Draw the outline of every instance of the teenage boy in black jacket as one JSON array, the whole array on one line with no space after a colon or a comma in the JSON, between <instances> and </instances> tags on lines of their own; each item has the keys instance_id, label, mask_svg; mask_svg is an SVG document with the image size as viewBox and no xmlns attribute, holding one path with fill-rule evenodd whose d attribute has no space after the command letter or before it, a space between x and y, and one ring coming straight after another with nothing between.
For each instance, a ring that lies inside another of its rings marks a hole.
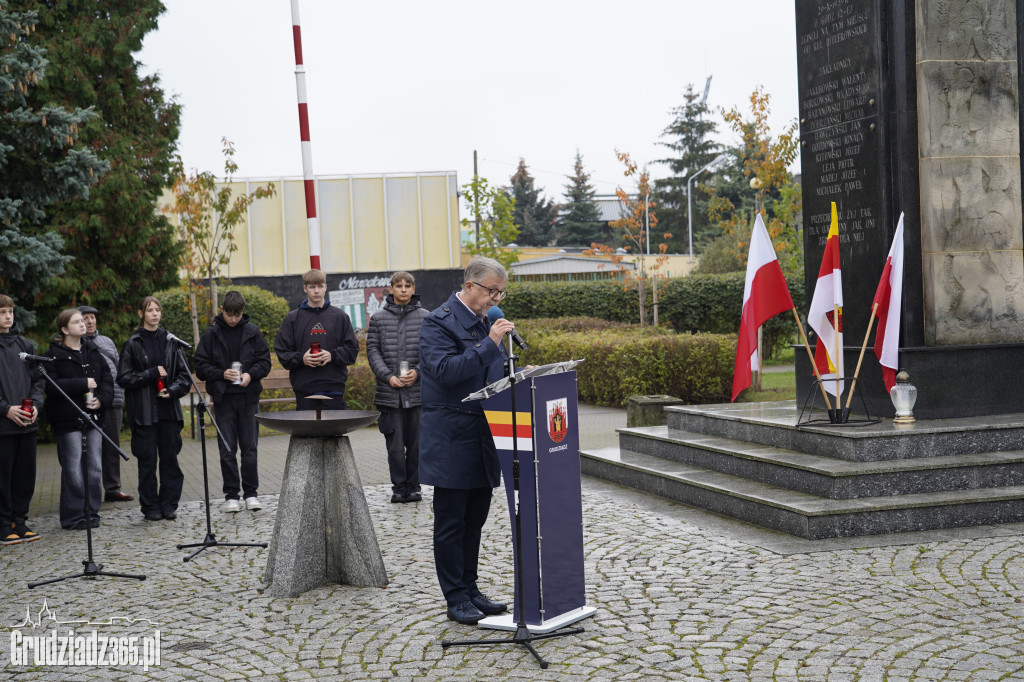
<instances>
[{"instance_id":1,"label":"teenage boy in black jacket","mask_svg":"<svg viewBox=\"0 0 1024 682\"><path fill-rule=\"evenodd\" d=\"M26 520L30 503L33 496L36 476L36 452L39 410L44 404L44 379L38 372L19 358L19 353L36 354L36 346L32 341L20 336L18 327L14 320L14 301L8 296L0 293L0 544L16 544L40 539L41 536L27 527ZM32 406L29 412L21 409L25 399L31 400Z\"/></svg>"},{"instance_id":2,"label":"teenage boy in black jacket","mask_svg":"<svg viewBox=\"0 0 1024 682\"><path fill-rule=\"evenodd\" d=\"M345 312L332 306L325 298L327 289L325 275L319 270L313 269L303 275L304 291L307 297L297 309L290 311L282 323L275 340L274 349L283 367L290 371L290 381L296 397L297 410L314 410L316 401L307 399L309 395L319 394L330 396L331 400L323 402L322 408L332 410L345 410L344 393L348 373L347 366L355 363L359 347L350 319ZM319 350L314 353L314 343Z\"/></svg>"},{"instance_id":3,"label":"teenage boy in black jacket","mask_svg":"<svg viewBox=\"0 0 1024 682\"><path fill-rule=\"evenodd\" d=\"M258 426L255 417L262 388L261 380L269 374L271 366L269 349L257 326L249 322L249 316L244 314L245 300L239 292L231 291L226 294L219 313L200 339L195 354L195 371L198 378L204 381L216 407L216 418L222 437L218 439L226 512L240 512L239 497L240 487L247 510L254 511L261 508L257 493L259 483L257 465ZM241 479L235 452L241 448Z\"/></svg>"}]
</instances>

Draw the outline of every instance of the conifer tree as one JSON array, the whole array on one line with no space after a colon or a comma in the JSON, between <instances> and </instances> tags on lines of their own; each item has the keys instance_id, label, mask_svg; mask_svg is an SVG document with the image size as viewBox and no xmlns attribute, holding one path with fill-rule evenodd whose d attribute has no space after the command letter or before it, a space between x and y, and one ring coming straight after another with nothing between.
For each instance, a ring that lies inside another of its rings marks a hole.
<instances>
[{"instance_id":1,"label":"conifer tree","mask_svg":"<svg viewBox=\"0 0 1024 682\"><path fill-rule=\"evenodd\" d=\"M594 201L595 191L590 181L590 176L584 168L581 154L577 151L574 164L574 171L569 184L565 186L565 202L562 207L562 212L557 224L559 233L558 238L558 245L589 246L596 242L607 241L610 234L607 224L600 220L600 212Z\"/></svg>"},{"instance_id":2,"label":"conifer tree","mask_svg":"<svg viewBox=\"0 0 1024 682\"><path fill-rule=\"evenodd\" d=\"M525 160L521 158L516 173L510 177L511 184L509 191L515 202L513 214L513 222L519 230L518 242L520 246L547 246L551 240L554 227L558 217L558 207L549 199L541 198L539 189L534 188L534 180L527 168Z\"/></svg>"},{"instance_id":3,"label":"conifer tree","mask_svg":"<svg viewBox=\"0 0 1024 682\"><path fill-rule=\"evenodd\" d=\"M57 202L85 196L108 166L80 141L81 130L98 118L93 111L51 103L42 106L34 105L31 97L45 79L49 68L46 52L39 44L36 33L37 13L16 9L5 0L0 0L0 290L15 298L20 308L32 306L36 296L52 284L52 278L62 272L69 259L61 253L63 242L59 234L46 228L48 213ZM19 309L21 323L32 325L35 315Z\"/></svg>"},{"instance_id":4,"label":"conifer tree","mask_svg":"<svg viewBox=\"0 0 1024 682\"><path fill-rule=\"evenodd\" d=\"M688 238L689 221L687 211L687 184L690 174L698 171L715 158L721 147L710 138L718 128L700 94L695 89L691 82L683 93L684 103L672 109L673 121L666 127L661 136L665 140L657 143L672 151L671 157L654 161L668 166L673 175L654 181L655 195L659 205L660 229L675 235L669 243L670 251L685 252ZM692 204L694 215L693 225L695 245L709 232L717 234L717 230L709 224L706 214L708 195L704 188L707 178L701 176L691 184L694 194Z\"/></svg>"},{"instance_id":5,"label":"conifer tree","mask_svg":"<svg viewBox=\"0 0 1024 682\"><path fill-rule=\"evenodd\" d=\"M89 304L101 310L104 333L122 339L139 321L134 311L141 296L176 284L181 249L172 225L155 207L164 188L169 185L180 120L180 105L166 100L157 76L144 76L135 55L141 49L144 36L157 28L157 17L166 9L160 0L11 0L12 4L39 11L39 42L48 50L51 63L47 75L31 98L41 106L92 107L100 115L82 127L82 136L101 159L109 161L110 169L87 198L61 203L49 218L48 229L64 235L65 252L74 258L56 283L46 288L39 302L40 313L53 314L70 304Z\"/></svg>"}]
</instances>

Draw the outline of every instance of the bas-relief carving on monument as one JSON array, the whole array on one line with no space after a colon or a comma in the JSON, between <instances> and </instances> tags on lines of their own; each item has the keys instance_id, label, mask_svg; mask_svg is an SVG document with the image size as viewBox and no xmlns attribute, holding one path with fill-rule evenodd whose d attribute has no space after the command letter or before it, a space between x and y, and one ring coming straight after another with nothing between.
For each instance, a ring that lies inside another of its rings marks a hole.
<instances>
[{"instance_id":1,"label":"bas-relief carving on monument","mask_svg":"<svg viewBox=\"0 0 1024 682\"><path fill-rule=\"evenodd\" d=\"M932 61L919 64L919 83L920 152L922 157L945 156L976 156L1005 155L1009 149L1016 149L1018 137L1018 123L1017 70L1015 62L938 62Z\"/></svg>"},{"instance_id":2,"label":"bas-relief carving on monument","mask_svg":"<svg viewBox=\"0 0 1024 682\"><path fill-rule=\"evenodd\" d=\"M925 0L918 3L918 55L920 60L1010 60L1016 58L1016 15L1014 2L1005 0Z\"/></svg>"},{"instance_id":3,"label":"bas-relief carving on monument","mask_svg":"<svg viewBox=\"0 0 1024 682\"><path fill-rule=\"evenodd\" d=\"M938 284L924 290L925 316L929 323L926 327L926 343L930 345L969 345L1019 340L1023 319L1024 280L1018 275L1008 274L1024 272L1024 255L1019 251L926 254L924 262L924 280Z\"/></svg>"},{"instance_id":4,"label":"bas-relief carving on monument","mask_svg":"<svg viewBox=\"0 0 1024 682\"><path fill-rule=\"evenodd\" d=\"M977 344L1020 341L1024 336L1024 264L1018 118L1016 0L924 0L917 5L918 51L918 97L925 336L927 345Z\"/></svg>"},{"instance_id":5,"label":"bas-relief carving on monument","mask_svg":"<svg viewBox=\"0 0 1024 682\"><path fill-rule=\"evenodd\" d=\"M925 159L921 161L921 188L924 229L922 233L922 248L925 253L1020 249L1024 247L1019 216L1021 209L1019 157L971 157L973 158Z\"/></svg>"}]
</instances>

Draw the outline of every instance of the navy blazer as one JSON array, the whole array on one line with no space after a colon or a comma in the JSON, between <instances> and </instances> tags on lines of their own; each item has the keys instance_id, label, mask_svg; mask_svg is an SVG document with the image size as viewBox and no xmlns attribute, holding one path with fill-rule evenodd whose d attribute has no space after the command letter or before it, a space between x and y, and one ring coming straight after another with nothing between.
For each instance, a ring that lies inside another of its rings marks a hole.
<instances>
[{"instance_id":1,"label":"navy blazer","mask_svg":"<svg viewBox=\"0 0 1024 682\"><path fill-rule=\"evenodd\" d=\"M503 376L505 352L489 338L490 321L475 316L453 293L446 303L431 312L423 321L419 338L422 415L420 429L420 459L419 474L421 483L448 488L467 489L499 486L500 469L493 441L479 401L463 403L461 399Z\"/></svg>"}]
</instances>

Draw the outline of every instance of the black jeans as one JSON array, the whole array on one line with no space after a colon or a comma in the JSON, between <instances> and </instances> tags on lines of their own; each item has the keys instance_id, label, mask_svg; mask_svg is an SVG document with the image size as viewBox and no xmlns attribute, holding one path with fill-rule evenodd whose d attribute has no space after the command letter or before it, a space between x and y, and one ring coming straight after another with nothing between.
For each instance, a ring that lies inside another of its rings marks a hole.
<instances>
[{"instance_id":1,"label":"black jeans","mask_svg":"<svg viewBox=\"0 0 1024 682\"><path fill-rule=\"evenodd\" d=\"M144 514L176 511L182 491L184 477L177 460L182 444L180 433L181 423L175 420L161 420L156 424L148 426L132 425L131 449L134 456L138 459L139 471L139 498L141 507ZM159 485L157 474L159 468Z\"/></svg>"},{"instance_id":2,"label":"black jeans","mask_svg":"<svg viewBox=\"0 0 1024 682\"><path fill-rule=\"evenodd\" d=\"M452 606L469 599L471 594L477 594L478 562L482 528L488 516L492 493L492 488L458 489L435 487L433 500L434 522L433 548L437 576L448 606Z\"/></svg>"},{"instance_id":3,"label":"black jeans","mask_svg":"<svg viewBox=\"0 0 1024 682\"><path fill-rule=\"evenodd\" d=\"M36 455L37 431L26 433L0 436L0 522L9 528L11 523L26 518L34 492L36 477Z\"/></svg>"},{"instance_id":4,"label":"black jeans","mask_svg":"<svg viewBox=\"0 0 1024 682\"><path fill-rule=\"evenodd\" d=\"M258 407L258 396L249 397L245 394L226 393L215 406L215 418L223 437L218 439L224 498L238 500L241 489L244 498L256 497L259 483L257 467L258 427L255 417ZM236 450L240 450L241 458L241 481L239 475L239 467L236 458Z\"/></svg>"},{"instance_id":5,"label":"black jeans","mask_svg":"<svg viewBox=\"0 0 1024 682\"><path fill-rule=\"evenodd\" d=\"M400 408L377 406L381 413L378 423L379 430L385 436L390 476L394 493L403 494L420 491L418 474L419 452L419 427L422 410L420 406Z\"/></svg>"}]
</instances>

